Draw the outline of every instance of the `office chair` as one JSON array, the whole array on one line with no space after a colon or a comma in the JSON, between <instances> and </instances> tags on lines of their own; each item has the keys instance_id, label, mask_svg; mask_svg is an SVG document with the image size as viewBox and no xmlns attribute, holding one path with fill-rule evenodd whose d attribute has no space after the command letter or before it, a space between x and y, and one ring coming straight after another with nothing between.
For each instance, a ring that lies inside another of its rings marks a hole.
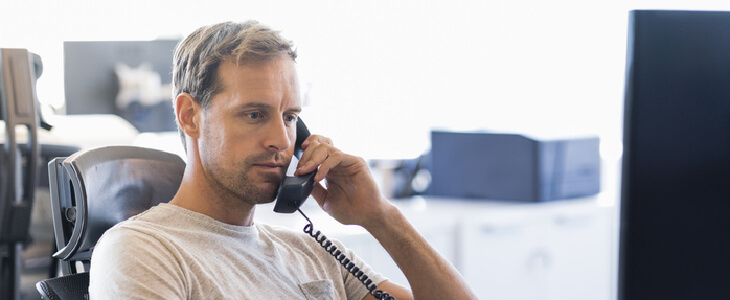
<instances>
[{"instance_id":1,"label":"office chair","mask_svg":"<svg viewBox=\"0 0 730 300\"><path fill-rule=\"evenodd\" d=\"M55 158L49 162L49 173L50 197L55 239L58 250L52 257L59 259L61 276L38 282L36 286L43 299L83 299L88 297L89 271L91 255L97 241L106 230L130 217L161 203L170 201L178 190L186 164L178 155L154 149L132 146L107 146L78 152L68 157Z\"/></svg>"}]
</instances>

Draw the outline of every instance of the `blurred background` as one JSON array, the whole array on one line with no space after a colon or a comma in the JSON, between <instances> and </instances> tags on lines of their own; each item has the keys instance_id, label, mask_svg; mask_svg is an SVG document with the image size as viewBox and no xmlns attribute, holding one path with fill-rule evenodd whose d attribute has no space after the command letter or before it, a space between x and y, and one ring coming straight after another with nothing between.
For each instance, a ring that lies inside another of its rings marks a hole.
<instances>
[{"instance_id":1,"label":"blurred background","mask_svg":"<svg viewBox=\"0 0 730 300\"><path fill-rule=\"evenodd\" d=\"M140 1L24 1L2 0L0 14L0 48L26 48L42 57L44 71L36 86L46 121L57 126L57 133L46 135L46 142L76 145L83 148L106 144L133 143L182 152L171 115L169 83L172 46L195 28L222 21L255 19L280 31L295 43L299 53L298 66L305 107L302 115L313 132L331 137L340 149L373 161L414 159L429 151L432 130L512 132L529 135L596 136L600 138L601 191L591 204L609 212L600 214L599 231L585 231L589 237L604 234L598 246L605 251L600 287L601 297L614 298L616 215L621 152L623 102L628 12L634 9L730 10L730 2L704 0L682 1L653 0L589 1L568 0L416 1ZM475 286L480 284L475 271L467 267L474 262L464 257L481 252L463 253L463 238L468 240L470 223L449 223L452 219L442 218L447 232L433 231L433 240L447 245L438 248L455 262ZM499 225L535 221L534 212L480 203L479 211L493 212ZM526 251L527 255L545 265L552 264L544 251ZM421 200L402 201L405 210L418 211L428 204ZM528 279L540 291L550 290L550 280ZM547 211L561 213L575 211L575 207L548 207ZM433 221L434 214L423 218L424 232ZM129 123L95 114L116 114ZM371 246L353 238L354 248ZM503 234L513 228L506 225L493 232ZM567 219L568 224L585 224L583 219ZM463 213L449 204L455 219ZM492 230L480 223L477 233ZM569 286L580 283L561 281L555 284ZM382 184L390 184L383 174ZM568 233L564 240L576 239ZM420 220L416 212L410 217Z\"/></svg>"},{"instance_id":2,"label":"blurred background","mask_svg":"<svg viewBox=\"0 0 730 300\"><path fill-rule=\"evenodd\" d=\"M615 159L620 151L621 117L627 22L629 9L729 9L730 5L721 0L667 1L647 0L586 2L573 0L543 1L304 1L129 1L124 3L103 1L35 1L31 3L4 0L0 18L2 46L26 48L43 57L44 73L37 86L40 100L64 115L67 104L64 87L64 41L133 41L163 39L177 40L199 26L221 21L255 19L283 31L284 35L296 43L299 53L298 65L306 101L310 127L333 138L343 150L371 158L412 157L428 149L429 130L436 127L500 130L528 133L559 132L599 134L606 155Z\"/></svg>"}]
</instances>

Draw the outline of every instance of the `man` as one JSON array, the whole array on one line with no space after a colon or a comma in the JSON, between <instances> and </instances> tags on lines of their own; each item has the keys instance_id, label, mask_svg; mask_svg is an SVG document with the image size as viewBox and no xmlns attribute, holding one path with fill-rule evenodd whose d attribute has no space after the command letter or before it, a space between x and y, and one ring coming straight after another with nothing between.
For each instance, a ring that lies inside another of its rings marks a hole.
<instances>
[{"instance_id":1,"label":"man","mask_svg":"<svg viewBox=\"0 0 730 300\"><path fill-rule=\"evenodd\" d=\"M270 29L255 22L237 23L228 22L201 28L189 35L176 49L173 73L176 117L186 151L187 164L180 188L169 204L161 204L112 228L101 238L94 251L90 273L90 295L96 299L132 298L145 299L373 299L365 285L328 253L309 235L254 222L255 205L273 201L293 154L297 120L301 107L295 64L296 53L291 44ZM405 219L398 209L381 196L364 160L341 152L325 137L312 135L302 144L305 151L297 167L296 175L318 170L316 182L326 179L327 188L318 183L312 193L319 205L341 223L361 225L378 239L402 270L412 290L391 282L376 273L350 251L343 251L383 291L399 299L464 299L475 298L464 281L451 265L436 253ZM345 249L340 243L336 242L338 249Z\"/></svg>"}]
</instances>

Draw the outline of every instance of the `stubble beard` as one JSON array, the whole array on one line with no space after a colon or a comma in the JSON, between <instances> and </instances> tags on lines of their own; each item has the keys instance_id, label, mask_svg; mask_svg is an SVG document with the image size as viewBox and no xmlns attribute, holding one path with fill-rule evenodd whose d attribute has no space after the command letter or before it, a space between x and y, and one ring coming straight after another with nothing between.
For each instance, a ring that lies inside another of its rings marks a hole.
<instances>
[{"instance_id":1,"label":"stubble beard","mask_svg":"<svg viewBox=\"0 0 730 300\"><path fill-rule=\"evenodd\" d=\"M279 187L286 175L286 168L283 168L279 174L268 173L260 174L254 174L253 165L258 162L267 161L271 161L272 154L263 154L249 157L243 162L235 166L227 166L217 165L211 169L211 180L214 184L220 190L222 195L230 195L224 198L235 199L239 205L246 203L252 205L270 203L276 198ZM281 161L281 154L275 154L277 161ZM287 166L289 162L285 162Z\"/></svg>"}]
</instances>

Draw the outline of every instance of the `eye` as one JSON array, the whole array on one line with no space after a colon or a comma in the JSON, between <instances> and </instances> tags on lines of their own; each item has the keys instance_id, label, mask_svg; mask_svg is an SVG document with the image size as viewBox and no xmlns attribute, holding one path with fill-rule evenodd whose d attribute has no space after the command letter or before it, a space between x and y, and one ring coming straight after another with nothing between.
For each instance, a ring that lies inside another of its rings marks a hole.
<instances>
[{"instance_id":1,"label":"eye","mask_svg":"<svg viewBox=\"0 0 730 300\"><path fill-rule=\"evenodd\" d=\"M255 119L253 120L261 118L263 115L259 112L250 112L252 113L248 113L247 116L251 119Z\"/></svg>"},{"instance_id":2,"label":"eye","mask_svg":"<svg viewBox=\"0 0 730 300\"><path fill-rule=\"evenodd\" d=\"M284 118L286 122L291 123L295 122L297 120L297 116L295 115L287 115L289 116L285 116Z\"/></svg>"}]
</instances>

